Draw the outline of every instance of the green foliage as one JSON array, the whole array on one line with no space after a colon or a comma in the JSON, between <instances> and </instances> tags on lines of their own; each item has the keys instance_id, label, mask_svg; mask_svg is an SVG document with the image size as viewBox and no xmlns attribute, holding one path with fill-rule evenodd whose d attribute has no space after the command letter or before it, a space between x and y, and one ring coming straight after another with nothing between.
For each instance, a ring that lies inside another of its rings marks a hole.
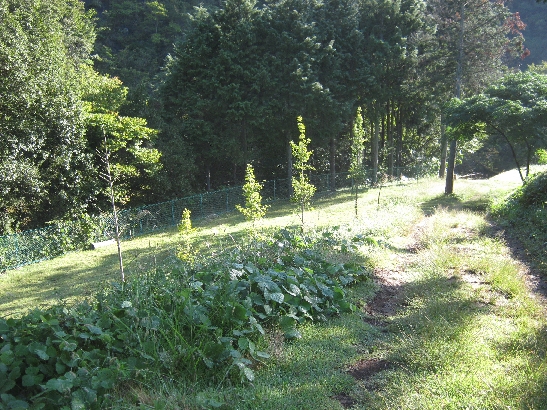
<instances>
[{"instance_id":1,"label":"green foliage","mask_svg":"<svg viewBox=\"0 0 547 410\"><path fill-rule=\"evenodd\" d=\"M60 255L71 251L88 249L91 243L103 239L100 234L100 226L97 218L93 218L85 214L70 220L58 220L48 223L52 228L50 234L60 248L56 249L51 248L52 254Z\"/></svg>"},{"instance_id":2,"label":"green foliage","mask_svg":"<svg viewBox=\"0 0 547 410\"><path fill-rule=\"evenodd\" d=\"M357 185L362 184L365 180L365 175L363 167L363 157L365 137L365 132L363 126L362 107L358 107L354 122L351 143L351 159L349 171L351 179L352 177Z\"/></svg>"},{"instance_id":3,"label":"green foliage","mask_svg":"<svg viewBox=\"0 0 547 410\"><path fill-rule=\"evenodd\" d=\"M291 150L294 161L293 162L293 167L298 177L292 177L293 194L291 200L299 204L301 213L301 223L303 228L304 222L304 210L307 205L308 207L312 198L317 188L310 183L305 171L315 169L308 162L313 152L314 151L308 151L308 146L311 141L305 134L305 126L302 117L297 117L298 128L300 133L298 143L290 141Z\"/></svg>"},{"instance_id":4,"label":"green foliage","mask_svg":"<svg viewBox=\"0 0 547 410\"><path fill-rule=\"evenodd\" d=\"M168 272L156 271L131 280L121 293L114 292L109 297L113 300L127 300L139 307L138 317L148 316L156 324L150 331L147 354L155 358L162 371L195 377L210 377L221 383L226 377L253 381L252 364L267 359L268 355L259 349L265 327L279 326L287 338L299 338L297 325L306 320L317 320L355 308L346 301L343 288L365 276L364 267L354 263L336 264L325 259L321 252L337 242L334 232L324 232L319 237L302 236L283 229L267 242L253 241L248 247L240 246L225 251L213 258L205 256L179 269ZM360 238L343 246L346 252L354 252Z\"/></svg>"},{"instance_id":5,"label":"green foliage","mask_svg":"<svg viewBox=\"0 0 547 410\"><path fill-rule=\"evenodd\" d=\"M180 233L184 235L187 235L191 233L195 230L192 226L191 215L191 211L186 208L182 211L181 221L177 226Z\"/></svg>"},{"instance_id":6,"label":"green foliage","mask_svg":"<svg viewBox=\"0 0 547 410\"><path fill-rule=\"evenodd\" d=\"M363 126L362 108L358 106L355 120L354 121L353 130L351 138L351 159L348 178L352 178L355 188L355 215L358 216L358 187L366 181L366 173L363 166L364 142L365 132Z\"/></svg>"},{"instance_id":7,"label":"green foliage","mask_svg":"<svg viewBox=\"0 0 547 410\"><path fill-rule=\"evenodd\" d=\"M20 319L0 320L0 391L3 403L16 408L104 408L112 402L108 391L126 379L137 383L164 373L176 378L211 380L221 384L225 382L253 382L255 375L252 368L270 357L263 349L265 329L278 326L288 340L300 337L298 325L307 320L323 320L332 315L352 311L356 308L348 302L343 288L368 277L364 267L352 262L334 263L324 256L334 248L338 248L347 255L355 256L362 238L342 239L334 229L306 236L283 229L265 242L254 242L226 250L215 257L203 257L196 262L173 267L169 270L155 270L131 277L123 286L117 285L98 295L94 305L82 304L70 310L60 306L44 311L37 310Z\"/></svg>"},{"instance_id":8,"label":"green foliage","mask_svg":"<svg viewBox=\"0 0 547 410\"><path fill-rule=\"evenodd\" d=\"M191 215L191 211L185 208L182 213L181 222L177 225L178 231L183 235L181 246L177 250L177 256L181 261L191 263L196 259L197 251L193 247L191 239L187 237L196 230L192 226Z\"/></svg>"},{"instance_id":9,"label":"green foliage","mask_svg":"<svg viewBox=\"0 0 547 410\"><path fill-rule=\"evenodd\" d=\"M547 173L543 172L531 176L527 179L525 184L510 195L497 211L498 214L506 214L508 210L513 210L521 208L524 212L529 207L543 207L547 202Z\"/></svg>"},{"instance_id":10,"label":"green foliage","mask_svg":"<svg viewBox=\"0 0 547 410\"><path fill-rule=\"evenodd\" d=\"M104 239L102 231L101 221L97 218L93 218L85 214L69 219L56 220L49 222L47 227L37 230L30 230L0 237L0 270L9 269L62 255L74 250L88 250L91 243Z\"/></svg>"},{"instance_id":11,"label":"green foliage","mask_svg":"<svg viewBox=\"0 0 547 410\"><path fill-rule=\"evenodd\" d=\"M86 136L88 140L89 149L102 153L108 150L112 177L115 182L116 201L121 204L125 204L131 201L138 203L140 198L146 191L150 191L153 178L161 169L160 152L151 146L157 135L157 131L147 127L147 122L144 118L123 116L119 114L119 110L126 100L128 89L124 87L119 79L100 75L89 69L84 93L85 109ZM105 167L99 160L95 164L96 169L100 170ZM108 186L103 186L103 196L104 191L108 191Z\"/></svg>"},{"instance_id":12,"label":"green foliage","mask_svg":"<svg viewBox=\"0 0 547 410\"><path fill-rule=\"evenodd\" d=\"M125 308L114 308L110 311L100 311L84 304L70 310L60 306L44 311L36 310L21 319L0 319L0 390L2 401L8 408L62 408L67 405L77 409L100 409L109 403L108 391L112 389L114 385L135 375L138 368L143 369L147 360L140 355L134 358L128 355L138 344L127 323L135 322L130 310Z\"/></svg>"},{"instance_id":13,"label":"green foliage","mask_svg":"<svg viewBox=\"0 0 547 410\"><path fill-rule=\"evenodd\" d=\"M252 221L254 223L264 217L269 206L265 205L262 205L262 198L260 191L263 185L255 180L254 170L251 164L247 165L245 180L246 182L243 186L243 194L245 198L245 206L236 205L236 209L244 215L246 219Z\"/></svg>"},{"instance_id":14,"label":"green foliage","mask_svg":"<svg viewBox=\"0 0 547 410\"><path fill-rule=\"evenodd\" d=\"M211 171L212 178L219 180L233 178L225 169L242 169L242 164L257 159L263 173L278 174L290 140L292 119L299 111L307 120L316 146L325 150L327 141L340 138L354 113L353 108L361 97L363 102L378 98L380 84L398 83L381 95L387 98L397 92L404 81L402 70L413 69L415 47L404 40L418 30L422 10L419 2L411 1L402 5L376 1L360 4L349 1L280 1L261 8L256 2L245 0L229 0L222 8L196 9L192 29L178 46L168 66L168 74L163 89L165 118L172 126L165 138L169 145L185 151L190 145L200 176ZM373 73L370 68L372 61L378 62ZM384 73L386 66L393 67L392 73ZM391 21L379 27L377 20ZM375 89L365 89L370 85L375 85ZM345 157L343 150L338 157Z\"/></svg>"},{"instance_id":15,"label":"green foliage","mask_svg":"<svg viewBox=\"0 0 547 410\"><path fill-rule=\"evenodd\" d=\"M547 164L547 150L543 149L538 149L536 152L537 162L538 164L542 164L543 165Z\"/></svg>"},{"instance_id":16,"label":"green foliage","mask_svg":"<svg viewBox=\"0 0 547 410\"><path fill-rule=\"evenodd\" d=\"M462 100L454 100L447 109L447 122L456 129L457 134L469 140L478 129L495 136L504 141L510 147L513 158L524 182L525 177L521 171L521 164L525 163L527 176L532 158L537 149L547 147L547 140L545 136L547 129L547 77L541 74L520 72L507 75L498 81L492 84L481 94Z\"/></svg>"},{"instance_id":17,"label":"green foliage","mask_svg":"<svg viewBox=\"0 0 547 410\"><path fill-rule=\"evenodd\" d=\"M495 203L491 206L491 214L503 225L509 226L526 248L527 252L539 267L545 272L547 272L547 265L544 260L545 250L547 246L547 171L529 176L526 180L523 186L519 188L503 201Z\"/></svg>"},{"instance_id":18,"label":"green foliage","mask_svg":"<svg viewBox=\"0 0 547 410\"><path fill-rule=\"evenodd\" d=\"M9 177L0 179L0 211L1 217L0 233L13 231L22 227L35 226L55 218L63 217L68 210L85 208L88 193L86 168L90 160L84 149L82 114L83 107L79 96L82 71L93 45L94 33L91 14L84 11L81 2L74 0L65 1L3 0L0 7L0 95L0 171Z\"/></svg>"},{"instance_id":19,"label":"green foliage","mask_svg":"<svg viewBox=\"0 0 547 410\"><path fill-rule=\"evenodd\" d=\"M540 63L542 64L537 64L537 65L533 63L529 65L528 64L527 71L540 74L547 75L547 61L544 61Z\"/></svg>"}]
</instances>

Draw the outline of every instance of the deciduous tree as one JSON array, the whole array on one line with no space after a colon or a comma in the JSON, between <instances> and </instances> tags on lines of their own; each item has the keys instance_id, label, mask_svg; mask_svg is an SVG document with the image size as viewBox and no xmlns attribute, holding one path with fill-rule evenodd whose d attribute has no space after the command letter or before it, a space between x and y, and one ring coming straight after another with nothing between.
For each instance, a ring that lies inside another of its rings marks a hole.
<instances>
[{"instance_id":1,"label":"deciduous tree","mask_svg":"<svg viewBox=\"0 0 547 410\"><path fill-rule=\"evenodd\" d=\"M451 92L441 86L438 90L449 99L449 92L458 99L481 91L486 85L499 78L502 74L504 58L512 53L524 53L520 31L522 27L517 15L511 14L504 1L462 0L430 0L428 6L432 20L429 24L436 28L433 37L436 51L433 55L436 72L443 77L443 81L451 87ZM453 139L450 143L445 193L449 194L453 193L454 177L454 169L456 158L457 140Z\"/></svg>"},{"instance_id":2,"label":"deciduous tree","mask_svg":"<svg viewBox=\"0 0 547 410\"><path fill-rule=\"evenodd\" d=\"M308 151L308 146L310 143L310 139L306 137L306 128L300 115L297 119L298 128L300 133L298 143L290 141L292 155L294 159L293 166L294 167L296 176L292 176L293 192L291 200L297 203L300 207L302 230L304 226L304 210L309 204L316 190L315 186L310 183L306 172L314 168L308 163L313 151Z\"/></svg>"},{"instance_id":3,"label":"deciduous tree","mask_svg":"<svg viewBox=\"0 0 547 410\"><path fill-rule=\"evenodd\" d=\"M0 146L0 166L8 177L0 179L0 233L27 227L39 226L72 210L81 211L86 209L88 195L84 188L87 179L86 170L90 158L85 153L83 106L80 97L79 83L94 40L94 33L91 14L84 12L82 4L76 0L54 0L50 1L26 0L0 0Z\"/></svg>"},{"instance_id":4,"label":"deciduous tree","mask_svg":"<svg viewBox=\"0 0 547 410\"><path fill-rule=\"evenodd\" d=\"M526 180L521 168L524 161L527 177L529 173L532 156L538 149L547 147L547 76L535 73L516 73L507 75L487 88L481 94L461 100L455 100L449 108L447 121L456 129L456 134L461 138L469 138L476 132L477 128L483 126L488 134L497 136L505 141L509 145L516 165L522 180Z\"/></svg>"}]
</instances>

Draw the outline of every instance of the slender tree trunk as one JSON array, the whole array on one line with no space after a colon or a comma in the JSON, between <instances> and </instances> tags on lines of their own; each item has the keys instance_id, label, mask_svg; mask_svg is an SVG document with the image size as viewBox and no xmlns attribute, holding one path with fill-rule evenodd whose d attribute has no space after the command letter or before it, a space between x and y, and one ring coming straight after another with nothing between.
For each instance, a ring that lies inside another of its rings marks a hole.
<instances>
[{"instance_id":1,"label":"slender tree trunk","mask_svg":"<svg viewBox=\"0 0 547 410\"><path fill-rule=\"evenodd\" d=\"M125 278L123 260L122 253L120 236L119 223L117 212L114 199L114 193L112 180L110 180L110 189L111 203L113 211L114 222L115 228L115 236L117 245L117 249L119 262L120 273L122 282L125 282ZM110 175L110 171L109 172Z\"/></svg>"},{"instance_id":2,"label":"slender tree trunk","mask_svg":"<svg viewBox=\"0 0 547 410\"><path fill-rule=\"evenodd\" d=\"M243 163L246 164L248 163L248 139L247 132L248 134L247 127L247 122L244 118L242 126L243 130L242 134L243 140Z\"/></svg>"},{"instance_id":3,"label":"slender tree trunk","mask_svg":"<svg viewBox=\"0 0 547 410\"><path fill-rule=\"evenodd\" d=\"M528 177L530 173L530 165L533 153L533 150L528 141L525 141L525 142L527 149L527 156L526 173L526 177Z\"/></svg>"},{"instance_id":4,"label":"slender tree trunk","mask_svg":"<svg viewBox=\"0 0 547 410\"><path fill-rule=\"evenodd\" d=\"M291 149L289 133L287 133L287 169L288 191L289 197L292 197L293 193L292 180L293 170L292 155L292 151Z\"/></svg>"},{"instance_id":5,"label":"slender tree trunk","mask_svg":"<svg viewBox=\"0 0 547 410\"><path fill-rule=\"evenodd\" d=\"M465 27L464 22L464 18L465 4L462 3L460 15L460 31L459 52L456 77L456 81L455 98L461 98L461 92L463 72L463 47L464 31ZM446 179L445 194L452 194L454 189L454 173L457 145L457 139L450 142L450 149L448 166Z\"/></svg>"},{"instance_id":6,"label":"slender tree trunk","mask_svg":"<svg viewBox=\"0 0 547 410\"><path fill-rule=\"evenodd\" d=\"M448 162L448 166L446 178L445 194L453 194L454 179L454 175L455 159L457 148L457 140L452 140L450 144L450 148Z\"/></svg>"},{"instance_id":7,"label":"slender tree trunk","mask_svg":"<svg viewBox=\"0 0 547 410\"><path fill-rule=\"evenodd\" d=\"M123 261L121 245L119 223L117 211L115 204L115 199L113 181L111 170L109 156L110 158L110 153L107 146L106 134L104 139L105 145L105 156L104 158L107 170L106 178L109 185L110 196L113 213L115 232L115 238L117 245L120 273L122 282L125 282L125 278Z\"/></svg>"},{"instance_id":8,"label":"slender tree trunk","mask_svg":"<svg viewBox=\"0 0 547 410\"><path fill-rule=\"evenodd\" d=\"M440 158L440 162L439 173L438 175L440 179L444 179L445 177L447 154L448 143L446 135L446 127L443 121L443 118L441 114L441 145L440 149L441 151Z\"/></svg>"},{"instance_id":9,"label":"slender tree trunk","mask_svg":"<svg viewBox=\"0 0 547 410\"><path fill-rule=\"evenodd\" d=\"M501 136L505 139L510 148L512 155L516 165L522 182L526 181L522 174L521 166L518 160L518 158L515 150L509 139L507 137L500 129L490 124L495 130L499 132Z\"/></svg>"},{"instance_id":10,"label":"slender tree trunk","mask_svg":"<svg viewBox=\"0 0 547 410\"><path fill-rule=\"evenodd\" d=\"M396 125L397 133L396 152L396 156L397 177L400 178L402 174L402 161L403 141L403 137L402 110L400 106L397 112L397 121Z\"/></svg>"},{"instance_id":11,"label":"slender tree trunk","mask_svg":"<svg viewBox=\"0 0 547 410\"><path fill-rule=\"evenodd\" d=\"M379 147L379 138L380 118L376 117L374 120L374 130L372 138L372 146L371 151L372 161L372 185L376 185L378 181Z\"/></svg>"},{"instance_id":12,"label":"slender tree trunk","mask_svg":"<svg viewBox=\"0 0 547 410\"><path fill-rule=\"evenodd\" d=\"M393 124L393 120L392 105L388 100L387 107L387 120L386 118L387 126L387 139L388 171L389 176L392 177L394 176L394 151Z\"/></svg>"},{"instance_id":13,"label":"slender tree trunk","mask_svg":"<svg viewBox=\"0 0 547 410\"><path fill-rule=\"evenodd\" d=\"M386 150L386 146L387 124L386 116L384 113L381 118L381 129L380 133L379 154L379 166L381 166L384 162L385 164L386 159L384 154Z\"/></svg>"},{"instance_id":14,"label":"slender tree trunk","mask_svg":"<svg viewBox=\"0 0 547 410\"><path fill-rule=\"evenodd\" d=\"M210 166L208 165L206 169L206 180L207 190L208 192L211 191L211 175Z\"/></svg>"}]
</instances>

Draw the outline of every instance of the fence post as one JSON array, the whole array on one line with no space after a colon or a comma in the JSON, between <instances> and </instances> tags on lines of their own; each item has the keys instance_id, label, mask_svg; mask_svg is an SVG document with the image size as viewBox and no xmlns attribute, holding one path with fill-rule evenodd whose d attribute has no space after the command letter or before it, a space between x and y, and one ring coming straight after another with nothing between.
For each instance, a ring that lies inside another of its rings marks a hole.
<instances>
[{"instance_id":1,"label":"fence post","mask_svg":"<svg viewBox=\"0 0 547 410\"><path fill-rule=\"evenodd\" d=\"M201 217L204 218L203 205L203 194L200 194L200 209Z\"/></svg>"},{"instance_id":2,"label":"fence post","mask_svg":"<svg viewBox=\"0 0 547 410\"><path fill-rule=\"evenodd\" d=\"M275 202L276 199L276 179L274 179L273 182L273 198Z\"/></svg>"},{"instance_id":3,"label":"fence post","mask_svg":"<svg viewBox=\"0 0 547 410\"><path fill-rule=\"evenodd\" d=\"M225 188L226 196L226 213L230 212L229 211L229 189L227 188Z\"/></svg>"}]
</instances>

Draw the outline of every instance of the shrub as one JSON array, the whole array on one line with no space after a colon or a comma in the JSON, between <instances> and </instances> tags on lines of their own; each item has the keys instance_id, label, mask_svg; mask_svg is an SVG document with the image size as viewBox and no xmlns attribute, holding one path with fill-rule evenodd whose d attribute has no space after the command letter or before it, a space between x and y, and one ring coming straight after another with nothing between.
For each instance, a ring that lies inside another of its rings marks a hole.
<instances>
[{"instance_id":1,"label":"shrub","mask_svg":"<svg viewBox=\"0 0 547 410\"><path fill-rule=\"evenodd\" d=\"M517 189L504 201L498 204L495 204L492 209L493 214L499 216L507 216L524 210L524 208L535 207L544 208L547 203L547 171L530 176L521 187Z\"/></svg>"},{"instance_id":2,"label":"shrub","mask_svg":"<svg viewBox=\"0 0 547 410\"><path fill-rule=\"evenodd\" d=\"M325 257L324 250L338 249L350 254L357 250L362 238L342 239L329 230L314 236L282 230L265 242L251 241L248 245L226 249L217 257L180 265L164 271L158 269L131 277L122 285L116 285L98 295L94 305L82 304L70 309L60 306L45 311L37 310L20 319L0 320L0 397L7 408L63 408L86 409L103 408L112 402L109 392L115 385L125 380L137 381L164 374L191 379L211 379L218 383L226 381L252 381L254 377L253 365L268 359L263 338L265 328L279 326L287 339L299 338L298 324L306 320L323 320L332 315L351 311L355 308L346 300L344 287L367 277L365 269L357 263L334 263Z\"/></svg>"},{"instance_id":3,"label":"shrub","mask_svg":"<svg viewBox=\"0 0 547 410\"><path fill-rule=\"evenodd\" d=\"M547 204L547 172L543 172L534 175L528 178L523 186L520 187L502 202L491 205L491 215L496 218L501 225L509 225L515 236L521 241L527 252L535 262L540 270L547 272L547 267L543 256L547 247Z\"/></svg>"},{"instance_id":4,"label":"shrub","mask_svg":"<svg viewBox=\"0 0 547 410\"><path fill-rule=\"evenodd\" d=\"M309 182L309 178L306 174L306 170L313 170L314 168L308 163L313 151L308 151L308 146L311 142L309 138L306 138L305 131L305 126L302 118L300 115L297 119L297 123L300 134L298 144L290 140L291 151L294 162L293 166L296 171L297 177L292 176L292 185L293 193L290 200L300 205L300 216L303 230L304 224L304 210L309 204L311 199L315 193L316 187Z\"/></svg>"},{"instance_id":5,"label":"shrub","mask_svg":"<svg viewBox=\"0 0 547 410\"><path fill-rule=\"evenodd\" d=\"M253 228L256 221L264 217L269 206L265 205L262 205L262 197L260 193L263 185L256 181L252 165L248 164L246 170L245 183L243 187L243 194L245 198L245 206L236 205L236 209L244 215L246 219L253 222Z\"/></svg>"},{"instance_id":6,"label":"shrub","mask_svg":"<svg viewBox=\"0 0 547 410\"><path fill-rule=\"evenodd\" d=\"M127 310L123 309L100 311L88 305L82 304L71 310L58 306L45 311L37 310L20 319L0 319L0 391L2 402L9 408L62 408L69 405L74 409L101 409L109 400L108 391L121 380L129 378L137 369L146 367L142 357L131 357L123 353L131 351L136 342L126 323Z\"/></svg>"}]
</instances>

